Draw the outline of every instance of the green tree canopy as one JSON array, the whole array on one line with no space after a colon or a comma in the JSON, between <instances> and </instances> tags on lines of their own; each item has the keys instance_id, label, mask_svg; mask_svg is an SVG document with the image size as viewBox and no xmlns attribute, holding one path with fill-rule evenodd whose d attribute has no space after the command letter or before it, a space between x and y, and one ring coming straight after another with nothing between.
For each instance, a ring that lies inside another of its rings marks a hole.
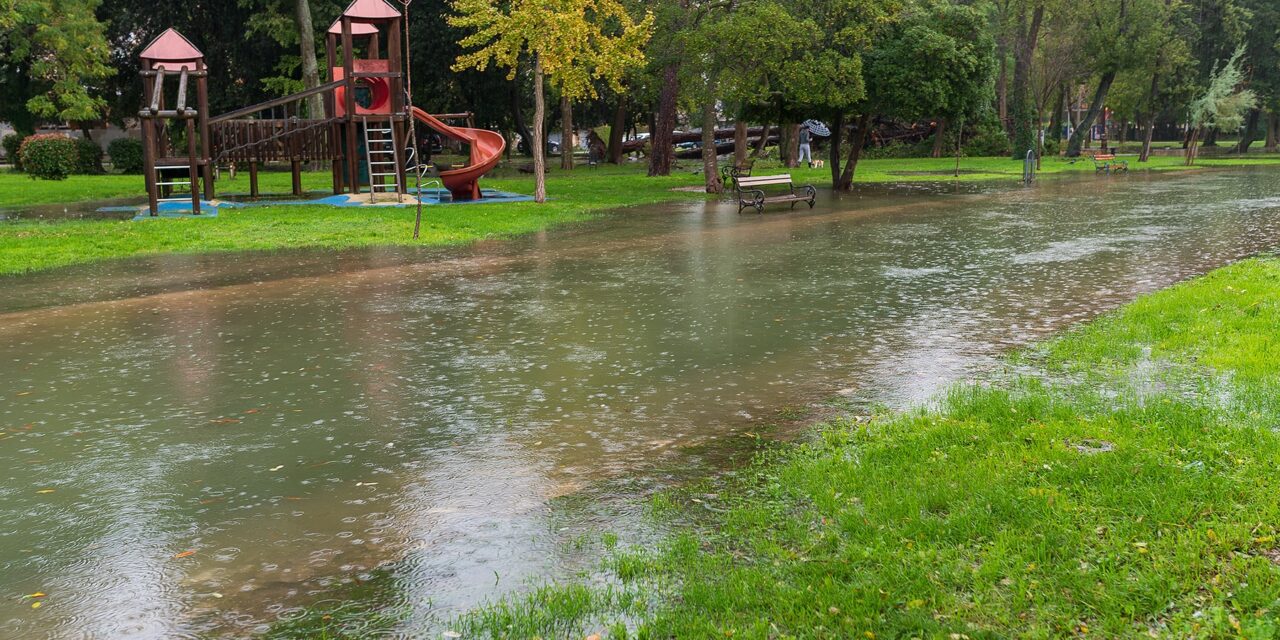
<instances>
[{"instance_id":1,"label":"green tree canopy","mask_svg":"<svg viewBox=\"0 0 1280 640\"><path fill-rule=\"evenodd\" d=\"M87 121L102 117L106 103L93 89L99 82L114 72L108 63L109 50L104 27L94 15L100 0L11 0L0 8L0 92L0 117L12 122L21 129L32 130L35 117L69 121Z\"/></svg>"}]
</instances>

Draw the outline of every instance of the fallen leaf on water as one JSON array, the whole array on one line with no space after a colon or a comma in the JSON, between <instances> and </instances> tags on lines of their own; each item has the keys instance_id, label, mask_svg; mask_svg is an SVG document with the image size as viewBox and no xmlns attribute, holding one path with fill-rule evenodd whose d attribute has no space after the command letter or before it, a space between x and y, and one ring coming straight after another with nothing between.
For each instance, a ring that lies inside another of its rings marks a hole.
<instances>
[{"instance_id":1,"label":"fallen leaf on water","mask_svg":"<svg viewBox=\"0 0 1280 640\"><path fill-rule=\"evenodd\" d=\"M174 555L173 558L178 559L188 557L197 553L193 550L187 550Z\"/></svg>"},{"instance_id":2,"label":"fallen leaf on water","mask_svg":"<svg viewBox=\"0 0 1280 640\"><path fill-rule=\"evenodd\" d=\"M42 489L35 492L38 494L46 494L51 493L55 491L55 489L49 488L45 489Z\"/></svg>"},{"instance_id":3,"label":"fallen leaf on water","mask_svg":"<svg viewBox=\"0 0 1280 640\"><path fill-rule=\"evenodd\" d=\"M254 414L259 413L260 409L249 409L244 411L245 414Z\"/></svg>"},{"instance_id":4,"label":"fallen leaf on water","mask_svg":"<svg viewBox=\"0 0 1280 640\"><path fill-rule=\"evenodd\" d=\"M25 392L20 392L15 395L17 396L26 396L31 394L33 392L27 391L23 391Z\"/></svg>"},{"instance_id":5,"label":"fallen leaf on water","mask_svg":"<svg viewBox=\"0 0 1280 640\"><path fill-rule=\"evenodd\" d=\"M241 420L234 418L221 418L219 419L214 419L210 420L211 423L218 424L222 424L239 423Z\"/></svg>"},{"instance_id":6,"label":"fallen leaf on water","mask_svg":"<svg viewBox=\"0 0 1280 640\"><path fill-rule=\"evenodd\" d=\"M585 640L601 640L601 636L598 634L591 634L586 637Z\"/></svg>"},{"instance_id":7,"label":"fallen leaf on water","mask_svg":"<svg viewBox=\"0 0 1280 640\"><path fill-rule=\"evenodd\" d=\"M221 599L224 596L220 593L215 592L210 594L212 597Z\"/></svg>"},{"instance_id":8,"label":"fallen leaf on water","mask_svg":"<svg viewBox=\"0 0 1280 640\"><path fill-rule=\"evenodd\" d=\"M44 597L47 595L43 592L37 592L35 593L26 595L24 598L39 598Z\"/></svg>"},{"instance_id":9,"label":"fallen leaf on water","mask_svg":"<svg viewBox=\"0 0 1280 640\"><path fill-rule=\"evenodd\" d=\"M42 605L42 603L38 601L31 604L31 608L36 609L40 608Z\"/></svg>"},{"instance_id":10,"label":"fallen leaf on water","mask_svg":"<svg viewBox=\"0 0 1280 640\"><path fill-rule=\"evenodd\" d=\"M449 630L451 631L446 631L442 633L442 636L446 638L461 638L461 633L455 631Z\"/></svg>"},{"instance_id":11,"label":"fallen leaf on water","mask_svg":"<svg viewBox=\"0 0 1280 640\"><path fill-rule=\"evenodd\" d=\"M285 466L283 465L278 465L270 469L271 472L277 471L283 468Z\"/></svg>"}]
</instances>

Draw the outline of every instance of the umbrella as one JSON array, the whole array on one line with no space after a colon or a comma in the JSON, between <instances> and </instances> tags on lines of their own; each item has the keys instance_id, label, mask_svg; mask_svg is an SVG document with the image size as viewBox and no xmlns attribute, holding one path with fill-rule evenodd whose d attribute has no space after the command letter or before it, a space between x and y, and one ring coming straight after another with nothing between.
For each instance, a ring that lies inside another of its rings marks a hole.
<instances>
[{"instance_id":1,"label":"umbrella","mask_svg":"<svg viewBox=\"0 0 1280 640\"><path fill-rule=\"evenodd\" d=\"M810 119L803 122L802 126L806 127L813 135L821 137L827 137L831 135L831 131L825 123L814 119Z\"/></svg>"}]
</instances>

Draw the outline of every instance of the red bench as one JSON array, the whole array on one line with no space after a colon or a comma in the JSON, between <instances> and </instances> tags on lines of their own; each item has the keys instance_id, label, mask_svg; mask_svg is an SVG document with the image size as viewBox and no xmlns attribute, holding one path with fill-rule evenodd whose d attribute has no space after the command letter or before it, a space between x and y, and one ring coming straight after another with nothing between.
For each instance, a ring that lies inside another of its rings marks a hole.
<instances>
[{"instance_id":1,"label":"red bench","mask_svg":"<svg viewBox=\"0 0 1280 640\"><path fill-rule=\"evenodd\" d=\"M1098 153L1092 157L1095 168L1095 172L1104 172L1108 173L1117 172L1127 172L1128 168L1127 161L1116 159L1116 155L1112 153Z\"/></svg>"}]
</instances>

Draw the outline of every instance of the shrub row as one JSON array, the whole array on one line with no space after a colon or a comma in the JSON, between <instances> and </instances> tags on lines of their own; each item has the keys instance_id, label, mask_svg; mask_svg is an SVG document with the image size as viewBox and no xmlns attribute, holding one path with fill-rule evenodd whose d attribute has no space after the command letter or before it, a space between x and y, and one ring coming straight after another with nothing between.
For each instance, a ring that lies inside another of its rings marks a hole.
<instances>
[{"instance_id":1,"label":"shrub row","mask_svg":"<svg viewBox=\"0 0 1280 640\"><path fill-rule=\"evenodd\" d=\"M4 136L0 143L15 170L28 172L32 177L56 180L62 179L71 174L90 174L104 172L102 161L104 155L100 146L91 140L81 138L75 139L59 134L43 134L24 137L17 133ZM135 173L141 171L143 166L142 141L130 138L121 138L111 142L108 147L113 166L123 173Z\"/></svg>"}]
</instances>

